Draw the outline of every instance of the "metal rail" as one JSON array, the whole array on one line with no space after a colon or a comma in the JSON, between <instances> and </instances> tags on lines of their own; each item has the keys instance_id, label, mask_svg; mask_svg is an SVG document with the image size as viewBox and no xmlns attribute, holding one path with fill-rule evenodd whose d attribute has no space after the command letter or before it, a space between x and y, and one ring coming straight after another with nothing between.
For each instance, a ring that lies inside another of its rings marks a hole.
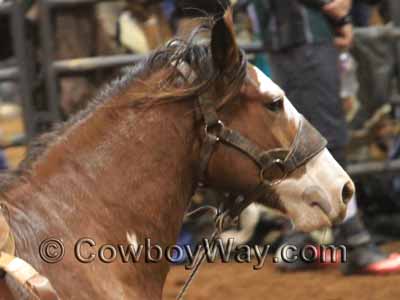
<instances>
[{"instance_id":1,"label":"metal rail","mask_svg":"<svg viewBox=\"0 0 400 300\"><path fill-rule=\"evenodd\" d=\"M97 3L101 2L112 1L113 0L43 0L42 3L43 4L50 8L55 7L73 7L79 5L85 5L90 4L94 5Z\"/></svg>"},{"instance_id":2,"label":"metal rail","mask_svg":"<svg viewBox=\"0 0 400 300\"><path fill-rule=\"evenodd\" d=\"M33 121L34 111L35 111L33 99L33 70L32 47L29 41L26 30L25 15L23 5L23 1L19 0L14 2L14 8L12 12L11 24L13 33L13 40L14 52L17 60L19 71L18 81L19 83L22 102L23 114L23 118L26 135L29 139L33 138L35 134L35 124Z\"/></svg>"},{"instance_id":3,"label":"metal rail","mask_svg":"<svg viewBox=\"0 0 400 300\"><path fill-rule=\"evenodd\" d=\"M253 44L251 45L244 45L240 47L245 51L245 52L249 54L253 54L266 53L266 51L265 47L262 46L264 45L257 44Z\"/></svg>"},{"instance_id":4,"label":"metal rail","mask_svg":"<svg viewBox=\"0 0 400 300\"><path fill-rule=\"evenodd\" d=\"M0 3L0 14L9 16L12 33L14 55L16 58L16 65L12 67L0 68L0 81L16 81L19 85L19 90L22 101L23 115L25 131L28 138L32 138L34 134L34 123L32 123L33 112L32 87L32 62L30 54L30 50L29 39L27 38L23 4L21 0L17 0Z\"/></svg>"},{"instance_id":5,"label":"metal rail","mask_svg":"<svg viewBox=\"0 0 400 300\"><path fill-rule=\"evenodd\" d=\"M5 68L1 68L0 71L0 82L3 81L16 81L19 77L19 71L18 67L7 67Z\"/></svg>"},{"instance_id":6,"label":"metal rail","mask_svg":"<svg viewBox=\"0 0 400 300\"><path fill-rule=\"evenodd\" d=\"M12 10L13 6L13 3L11 2L2 2L4 3L0 3L0 14L10 14Z\"/></svg>"},{"instance_id":7,"label":"metal rail","mask_svg":"<svg viewBox=\"0 0 400 300\"><path fill-rule=\"evenodd\" d=\"M400 174L400 159L395 160L380 162L368 162L362 163L352 164L348 166L347 171L351 177L357 178L358 177L374 175L385 174L387 175L392 174Z\"/></svg>"},{"instance_id":8,"label":"metal rail","mask_svg":"<svg viewBox=\"0 0 400 300\"><path fill-rule=\"evenodd\" d=\"M52 117L52 124L62 120L60 105L58 79L53 66L53 62L55 59L54 32L53 31L54 25L52 11L51 1L45 0L39 0L40 18L40 31L41 49L43 57L42 66L44 72L46 95L46 99L48 111Z\"/></svg>"},{"instance_id":9,"label":"metal rail","mask_svg":"<svg viewBox=\"0 0 400 300\"><path fill-rule=\"evenodd\" d=\"M57 61L53 63L53 68L57 75L62 76L72 76L83 73L95 71L99 69L102 69L114 67L120 67L134 64L141 60L145 56L139 55L114 55L112 56L103 56L91 57L75 59L63 60Z\"/></svg>"}]
</instances>

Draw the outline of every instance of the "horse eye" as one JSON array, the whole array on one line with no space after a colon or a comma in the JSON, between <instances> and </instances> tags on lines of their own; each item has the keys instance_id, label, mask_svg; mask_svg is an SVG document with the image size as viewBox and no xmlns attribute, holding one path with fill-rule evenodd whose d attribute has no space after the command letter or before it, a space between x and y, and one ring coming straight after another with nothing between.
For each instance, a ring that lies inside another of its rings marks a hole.
<instances>
[{"instance_id":1,"label":"horse eye","mask_svg":"<svg viewBox=\"0 0 400 300\"><path fill-rule=\"evenodd\" d=\"M268 103L265 103L265 107L269 110L273 112L278 112L282 110L283 110L283 106L284 102L282 98L280 98Z\"/></svg>"}]
</instances>

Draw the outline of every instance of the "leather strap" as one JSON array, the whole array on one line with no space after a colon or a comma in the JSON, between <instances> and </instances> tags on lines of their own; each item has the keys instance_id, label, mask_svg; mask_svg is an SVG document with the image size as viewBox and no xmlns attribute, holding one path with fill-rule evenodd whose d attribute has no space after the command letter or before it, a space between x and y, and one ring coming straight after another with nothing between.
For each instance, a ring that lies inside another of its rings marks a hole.
<instances>
[{"instance_id":1,"label":"leather strap","mask_svg":"<svg viewBox=\"0 0 400 300\"><path fill-rule=\"evenodd\" d=\"M199 97L200 111L207 129L211 129L212 127L217 125L220 121L216 111L215 104L210 98L206 97L202 96L204 97Z\"/></svg>"},{"instance_id":2,"label":"leather strap","mask_svg":"<svg viewBox=\"0 0 400 300\"><path fill-rule=\"evenodd\" d=\"M42 276L29 264L23 260L14 256L4 252L0 252L0 269L4 271L7 275L11 277L19 284L25 288L34 299L43 300L58 300L60 299L54 289L50 283L48 279Z\"/></svg>"},{"instance_id":3,"label":"leather strap","mask_svg":"<svg viewBox=\"0 0 400 300\"><path fill-rule=\"evenodd\" d=\"M244 154L248 156L261 168L263 167L262 159L264 151L263 151L255 144L251 142L246 138L242 136L239 132L224 127L219 136L222 142L231 146L239 150Z\"/></svg>"},{"instance_id":4,"label":"leather strap","mask_svg":"<svg viewBox=\"0 0 400 300\"><path fill-rule=\"evenodd\" d=\"M215 147L219 140L216 136L208 135L207 136L202 146L200 155L201 159L199 169L199 173L198 177L199 183L200 188L204 183L206 179L207 170L209 162Z\"/></svg>"},{"instance_id":5,"label":"leather strap","mask_svg":"<svg viewBox=\"0 0 400 300\"><path fill-rule=\"evenodd\" d=\"M42 300L58 300L60 299L48 279L40 275L30 264L19 258L15 257L15 240L4 214L6 208L2 204L0 212L0 268L1 274L0 278L5 276L9 276L15 280L20 285L27 290L30 295L35 299Z\"/></svg>"},{"instance_id":6,"label":"leather strap","mask_svg":"<svg viewBox=\"0 0 400 300\"><path fill-rule=\"evenodd\" d=\"M327 141L302 115L301 121L297 135L291 148L291 152L288 154L288 158L285 162L285 167L289 173L293 171L297 168L303 165L312 158L323 150L327 145Z\"/></svg>"}]
</instances>

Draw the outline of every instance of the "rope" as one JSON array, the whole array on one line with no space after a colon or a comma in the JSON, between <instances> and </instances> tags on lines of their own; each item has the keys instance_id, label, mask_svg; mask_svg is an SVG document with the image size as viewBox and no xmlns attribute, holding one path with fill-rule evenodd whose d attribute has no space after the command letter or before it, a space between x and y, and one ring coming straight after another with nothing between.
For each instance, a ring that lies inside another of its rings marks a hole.
<instances>
[{"instance_id":1,"label":"rope","mask_svg":"<svg viewBox=\"0 0 400 300\"><path fill-rule=\"evenodd\" d=\"M176 300L183 300L183 297L194 280L197 274L200 267L203 263L205 261L206 257L204 249L201 249L201 253L199 258L195 263L194 267L189 276L182 287L176 298ZM211 245L213 245L216 238L219 232L219 228L216 228L213 233L211 237Z\"/></svg>"},{"instance_id":2,"label":"rope","mask_svg":"<svg viewBox=\"0 0 400 300\"><path fill-rule=\"evenodd\" d=\"M226 221L230 222L234 222L236 218L232 218L230 209L227 209L223 203L221 203L220 207L216 208L212 206L207 206L201 207L185 215L185 219L190 219L194 217L198 214L204 212L210 212L214 215L215 221L215 228L210 238L211 242L210 244L212 248L214 246L216 237L224 230L224 225ZM205 249L202 248L200 254L196 259L194 263L194 267L178 294L175 300L183 300L183 298L188 289L194 280L199 270L200 266L205 262L206 256Z\"/></svg>"}]
</instances>

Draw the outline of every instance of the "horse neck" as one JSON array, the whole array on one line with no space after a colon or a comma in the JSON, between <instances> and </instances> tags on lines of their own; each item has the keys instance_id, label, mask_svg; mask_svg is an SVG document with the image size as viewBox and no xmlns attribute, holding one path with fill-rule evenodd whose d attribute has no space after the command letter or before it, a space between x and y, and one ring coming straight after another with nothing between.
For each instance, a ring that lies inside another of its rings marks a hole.
<instances>
[{"instance_id":1,"label":"horse neck","mask_svg":"<svg viewBox=\"0 0 400 300\"><path fill-rule=\"evenodd\" d=\"M175 243L187 204L194 187L195 169L193 162L197 155L193 114L188 112L194 107L186 103L159 106L150 110L138 112L128 109L118 111L101 108L61 137L32 168L30 175L24 178L24 183L8 193L13 230L17 238L17 247L21 256L40 269L41 262L35 260L39 243L50 236L62 237L66 244L72 244L84 236L88 236L96 240L97 245L109 241L127 245L127 236L135 236L140 244L148 237L153 244L169 245ZM162 270L153 270L161 264L155 264L150 276L156 276L161 284L165 279L168 268L167 263L161 265Z\"/></svg>"}]
</instances>

